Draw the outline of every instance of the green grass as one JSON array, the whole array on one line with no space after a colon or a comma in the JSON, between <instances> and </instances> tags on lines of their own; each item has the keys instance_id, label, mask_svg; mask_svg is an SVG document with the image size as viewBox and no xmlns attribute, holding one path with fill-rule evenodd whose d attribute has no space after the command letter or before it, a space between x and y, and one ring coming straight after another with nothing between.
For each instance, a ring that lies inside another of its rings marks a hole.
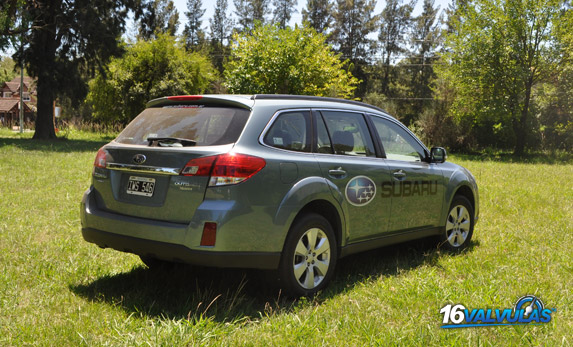
<instances>
[{"instance_id":1,"label":"green grass","mask_svg":"<svg viewBox=\"0 0 573 347\"><path fill-rule=\"evenodd\" d=\"M450 161L463 165L474 173L480 185L481 212L471 247L462 254L455 255L437 250L431 241L415 242L373 251L343 259L331 286L314 299L287 300L264 281L268 273L236 270L176 268L169 272L154 272L144 267L136 256L98 248L84 241L80 233L79 204L83 191L89 187L91 168L96 150L112 137L71 131L65 140L40 142L30 140L32 133L18 134L0 129L0 345L217 345L437 345L571 345L573 326L573 234L573 162L568 154L534 156L518 159L498 154L450 157ZM438 310L447 303L462 304L469 308L509 308L524 294L537 294L548 307L557 309L551 322L545 325L456 329L440 329L442 317Z\"/></svg>"}]
</instances>

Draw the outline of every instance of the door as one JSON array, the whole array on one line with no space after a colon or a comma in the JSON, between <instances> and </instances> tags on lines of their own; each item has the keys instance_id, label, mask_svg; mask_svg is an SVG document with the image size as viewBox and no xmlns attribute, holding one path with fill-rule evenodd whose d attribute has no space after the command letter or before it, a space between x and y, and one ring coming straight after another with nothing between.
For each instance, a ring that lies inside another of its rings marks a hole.
<instances>
[{"instance_id":1,"label":"door","mask_svg":"<svg viewBox=\"0 0 573 347\"><path fill-rule=\"evenodd\" d=\"M379 138L385 153L386 161L390 174L390 178L381 184L381 197L392 199L391 215L388 228L389 232L405 231L411 229L420 229L438 226L442 207L444 190L443 185L443 176L438 164L425 162L426 151L413 135L400 124L392 120L377 116L371 115L370 119Z\"/></svg>"},{"instance_id":2,"label":"door","mask_svg":"<svg viewBox=\"0 0 573 347\"><path fill-rule=\"evenodd\" d=\"M333 193L339 197L347 219L348 230L347 239L350 243L374 238L386 232L390 216L391 197L385 198L379 193L382 182L389 181L391 177L385 160L377 157L373 141L363 114L349 111L314 111L313 115L316 132L316 157L324 177L336 186L338 191Z\"/></svg>"}]
</instances>

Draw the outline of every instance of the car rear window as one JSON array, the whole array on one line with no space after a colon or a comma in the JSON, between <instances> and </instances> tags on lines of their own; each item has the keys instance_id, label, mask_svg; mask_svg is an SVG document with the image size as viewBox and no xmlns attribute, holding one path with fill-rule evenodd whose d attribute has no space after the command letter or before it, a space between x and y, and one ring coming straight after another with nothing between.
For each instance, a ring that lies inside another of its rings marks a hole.
<instances>
[{"instance_id":1,"label":"car rear window","mask_svg":"<svg viewBox=\"0 0 573 347\"><path fill-rule=\"evenodd\" d=\"M251 112L245 109L224 107L208 107L184 105L180 106L169 106L161 108L148 108L136 117L117 137L116 142L127 144L148 145L148 138L176 138L190 140L196 142L195 146L223 145L236 142Z\"/></svg>"}]
</instances>

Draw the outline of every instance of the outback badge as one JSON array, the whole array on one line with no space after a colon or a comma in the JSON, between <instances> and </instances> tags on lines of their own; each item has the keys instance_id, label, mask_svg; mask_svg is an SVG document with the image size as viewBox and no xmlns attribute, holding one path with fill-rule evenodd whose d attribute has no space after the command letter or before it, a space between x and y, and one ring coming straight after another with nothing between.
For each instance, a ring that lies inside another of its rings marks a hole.
<instances>
[{"instance_id":1,"label":"outback badge","mask_svg":"<svg viewBox=\"0 0 573 347\"><path fill-rule=\"evenodd\" d=\"M132 159L134 163L139 164L143 164L146 160L146 156L142 154L138 154L134 155L133 159Z\"/></svg>"}]
</instances>

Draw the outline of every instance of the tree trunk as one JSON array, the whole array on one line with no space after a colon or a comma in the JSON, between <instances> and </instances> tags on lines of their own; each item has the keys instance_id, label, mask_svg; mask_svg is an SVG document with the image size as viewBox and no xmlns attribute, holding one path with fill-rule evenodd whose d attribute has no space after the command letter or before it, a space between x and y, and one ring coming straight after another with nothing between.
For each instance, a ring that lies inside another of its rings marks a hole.
<instances>
[{"instance_id":1,"label":"tree trunk","mask_svg":"<svg viewBox=\"0 0 573 347\"><path fill-rule=\"evenodd\" d=\"M38 33L38 40L35 54L37 54L36 59L38 76L37 87L37 113L35 131L33 139L38 139L45 140L57 138L55 132L53 114L54 91L57 87L57 83L55 75L55 70L56 49L58 45L56 41L55 28L52 30L43 30Z\"/></svg>"},{"instance_id":2,"label":"tree trunk","mask_svg":"<svg viewBox=\"0 0 573 347\"><path fill-rule=\"evenodd\" d=\"M54 97L50 85L50 81L45 78L45 73L41 73L38 77L37 94L38 92L37 105L37 114L35 131L33 139L41 139L43 140L56 138L53 119L53 105Z\"/></svg>"},{"instance_id":3,"label":"tree trunk","mask_svg":"<svg viewBox=\"0 0 573 347\"><path fill-rule=\"evenodd\" d=\"M527 124L530 102L533 82L533 77L531 74L530 77L527 81L525 95L525 99L523 107L521 111L520 119L517 124L516 131L516 143L513 154L519 156L523 155L525 150L525 146L527 138L528 133Z\"/></svg>"}]
</instances>

